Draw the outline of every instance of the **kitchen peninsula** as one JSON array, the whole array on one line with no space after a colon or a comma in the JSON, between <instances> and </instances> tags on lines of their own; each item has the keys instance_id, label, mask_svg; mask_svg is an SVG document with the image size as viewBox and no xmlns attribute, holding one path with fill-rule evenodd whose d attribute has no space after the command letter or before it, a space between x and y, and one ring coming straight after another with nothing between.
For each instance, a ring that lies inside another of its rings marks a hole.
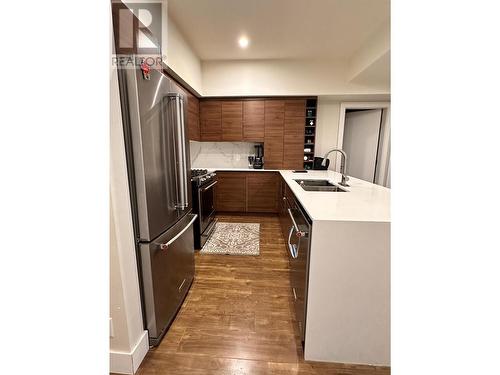
<instances>
[{"instance_id":1,"label":"kitchen peninsula","mask_svg":"<svg viewBox=\"0 0 500 375\"><path fill-rule=\"evenodd\" d=\"M282 206L286 197L297 202L310 220L311 225L306 294L307 298L305 320L304 356L306 360L317 361L385 365L389 365L390 361L390 189L351 177L345 192L305 191L296 180L327 180L338 186L342 174L332 171L309 171L305 173L295 173L291 170L258 170L239 168L208 168L210 172L216 172L221 183L217 186L218 211L225 211L228 207L234 212L275 212L286 217L288 213ZM283 231L287 254L290 241L289 226L285 225ZM252 192L251 186L256 188L258 192ZM231 193L235 201L231 202ZM236 206L236 200L242 204Z\"/></svg>"}]
</instances>

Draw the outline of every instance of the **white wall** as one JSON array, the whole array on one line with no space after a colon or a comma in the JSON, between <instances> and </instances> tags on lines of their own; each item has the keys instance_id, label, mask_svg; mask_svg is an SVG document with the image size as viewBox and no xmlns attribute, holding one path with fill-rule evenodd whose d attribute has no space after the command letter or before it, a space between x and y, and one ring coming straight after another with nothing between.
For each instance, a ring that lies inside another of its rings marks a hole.
<instances>
[{"instance_id":1,"label":"white wall","mask_svg":"<svg viewBox=\"0 0 500 375\"><path fill-rule=\"evenodd\" d=\"M127 320L126 313L123 307L125 303L123 293L121 273L120 268L114 219L112 207L110 205L110 300L109 300L111 324L113 328L110 334L110 349L116 351L128 351L130 348L130 340L127 327Z\"/></svg>"},{"instance_id":2,"label":"white wall","mask_svg":"<svg viewBox=\"0 0 500 375\"><path fill-rule=\"evenodd\" d=\"M167 65L194 89L199 93L202 94L201 62L188 43L175 23L171 18L168 18L168 37L166 55Z\"/></svg>"},{"instance_id":3,"label":"white wall","mask_svg":"<svg viewBox=\"0 0 500 375\"><path fill-rule=\"evenodd\" d=\"M338 147L338 138L340 119L340 108L341 104L347 102L352 103L357 101L362 102L388 102L391 96L385 95L349 95L327 96L319 96L318 101L316 139L315 152L315 157L323 157L330 149ZM331 163L328 169L338 171L336 164L337 155L331 154L329 158Z\"/></svg>"},{"instance_id":4,"label":"white wall","mask_svg":"<svg viewBox=\"0 0 500 375\"><path fill-rule=\"evenodd\" d=\"M385 88L381 89L365 86L347 81L348 63L342 60L336 61L323 60L319 61L309 60L228 60L224 61L203 61L201 68L202 76L203 96L221 96L284 95L335 95L358 94L388 94L389 90Z\"/></svg>"},{"instance_id":5,"label":"white wall","mask_svg":"<svg viewBox=\"0 0 500 375\"><path fill-rule=\"evenodd\" d=\"M390 23L388 22L381 26L379 30L371 36L371 38L362 45L351 58L349 62L349 69L348 74L349 80L357 82L361 81L361 77L365 71L369 71L372 65L376 65L377 61L386 56L390 56ZM379 77L384 78L380 83L384 83L388 90L389 90L390 77ZM390 70L390 59L384 62L384 65L387 70Z\"/></svg>"},{"instance_id":6,"label":"white wall","mask_svg":"<svg viewBox=\"0 0 500 375\"><path fill-rule=\"evenodd\" d=\"M315 152L315 157L323 157L328 150L337 147L337 141L339 125L340 104L337 100L326 97L322 97L318 97L317 118L317 122ZM335 170L335 158L330 156L330 161L329 170Z\"/></svg>"}]
</instances>

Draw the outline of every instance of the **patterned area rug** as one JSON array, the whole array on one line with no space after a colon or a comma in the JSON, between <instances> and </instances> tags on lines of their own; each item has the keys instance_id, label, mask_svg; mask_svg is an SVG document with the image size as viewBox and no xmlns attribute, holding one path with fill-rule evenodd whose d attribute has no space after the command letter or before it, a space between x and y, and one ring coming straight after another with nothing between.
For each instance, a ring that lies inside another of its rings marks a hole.
<instances>
[{"instance_id":1,"label":"patterned area rug","mask_svg":"<svg viewBox=\"0 0 500 375\"><path fill-rule=\"evenodd\" d=\"M199 253L208 254L246 255L258 256L259 252L260 224L256 223L229 223L217 222L213 233L209 240L205 244Z\"/></svg>"}]
</instances>

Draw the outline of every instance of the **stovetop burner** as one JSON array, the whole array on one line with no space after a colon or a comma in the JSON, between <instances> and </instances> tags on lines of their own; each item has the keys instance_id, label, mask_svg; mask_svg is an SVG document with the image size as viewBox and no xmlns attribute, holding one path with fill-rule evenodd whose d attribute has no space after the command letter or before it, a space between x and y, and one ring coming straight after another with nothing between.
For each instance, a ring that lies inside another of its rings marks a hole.
<instances>
[{"instance_id":1,"label":"stovetop burner","mask_svg":"<svg viewBox=\"0 0 500 375\"><path fill-rule=\"evenodd\" d=\"M192 169L191 172L191 176L192 178L195 177L207 174L208 172L208 170L206 169Z\"/></svg>"},{"instance_id":2,"label":"stovetop burner","mask_svg":"<svg viewBox=\"0 0 500 375\"><path fill-rule=\"evenodd\" d=\"M214 172L209 173L207 169L192 169L191 172L191 180L196 187L200 187L204 186L208 184L216 178L216 173Z\"/></svg>"}]
</instances>

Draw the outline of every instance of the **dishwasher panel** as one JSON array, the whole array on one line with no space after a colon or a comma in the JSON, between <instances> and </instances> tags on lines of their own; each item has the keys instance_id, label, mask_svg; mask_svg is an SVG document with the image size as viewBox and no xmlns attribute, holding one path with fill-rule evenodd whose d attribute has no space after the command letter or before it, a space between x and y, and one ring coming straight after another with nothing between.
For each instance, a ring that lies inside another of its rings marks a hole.
<instances>
[{"instance_id":1,"label":"dishwasher panel","mask_svg":"<svg viewBox=\"0 0 500 375\"><path fill-rule=\"evenodd\" d=\"M298 203L294 200L290 206L288 212L291 224L288 235L287 242L290 266L290 279L294 301L295 313L296 319L298 323L302 341L305 339L305 326L307 306L307 295L308 279L309 259L311 232L312 226L310 220Z\"/></svg>"}]
</instances>

